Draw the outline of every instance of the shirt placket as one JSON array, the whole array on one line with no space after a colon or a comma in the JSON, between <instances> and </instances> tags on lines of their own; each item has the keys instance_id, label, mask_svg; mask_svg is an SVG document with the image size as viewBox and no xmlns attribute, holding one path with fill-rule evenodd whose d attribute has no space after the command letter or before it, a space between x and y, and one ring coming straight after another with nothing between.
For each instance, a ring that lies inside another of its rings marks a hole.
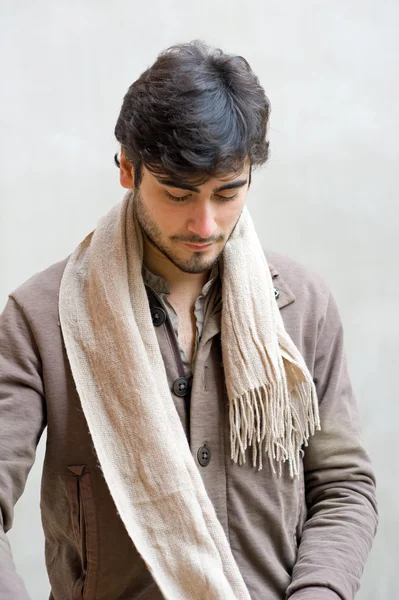
<instances>
[{"instance_id":1,"label":"shirt placket","mask_svg":"<svg viewBox=\"0 0 399 600\"><path fill-rule=\"evenodd\" d=\"M190 446L190 400L191 384L192 378L187 378L181 357L180 350L169 315L160 296L150 287L146 285L146 289L158 341L169 381L171 394L173 395L175 404L180 417L182 416L180 402L183 401L185 418L183 424L185 428L187 438ZM161 322L159 322L157 311L161 314Z\"/></svg>"}]
</instances>

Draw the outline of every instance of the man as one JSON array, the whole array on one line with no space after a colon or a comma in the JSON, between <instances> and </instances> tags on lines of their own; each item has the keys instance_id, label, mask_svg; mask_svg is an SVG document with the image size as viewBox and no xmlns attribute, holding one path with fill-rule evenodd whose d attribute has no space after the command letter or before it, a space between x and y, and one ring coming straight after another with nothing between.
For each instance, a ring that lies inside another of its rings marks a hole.
<instances>
[{"instance_id":1,"label":"man","mask_svg":"<svg viewBox=\"0 0 399 600\"><path fill-rule=\"evenodd\" d=\"M0 593L2 600L26 600L26 590L14 567L5 533L11 528L13 507L23 490L40 435L47 424L47 445L43 473L41 507L46 543L46 563L54 600L202 599L347 600L354 598L377 525L374 474L362 442L358 412L347 371L341 323L335 302L323 280L293 260L272 252L263 253L245 205L253 168L266 162L268 154L267 129L270 107L265 93L246 61L194 42L170 48L128 89L114 133L121 145L119 164L121 185L128 190L123 201L104 216L71 256L31 278L10 295L0 321L0 506L1 510Z\"/></svg>"}]
</instances>

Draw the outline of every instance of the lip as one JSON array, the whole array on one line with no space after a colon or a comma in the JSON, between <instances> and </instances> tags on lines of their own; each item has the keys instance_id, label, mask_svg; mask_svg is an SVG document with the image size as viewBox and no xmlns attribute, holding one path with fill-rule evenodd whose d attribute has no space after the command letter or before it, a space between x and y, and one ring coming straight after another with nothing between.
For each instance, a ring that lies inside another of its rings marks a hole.
<instances>
[{"instance_id":1,"label":"lip","mask_svg":"<svg viewBox=\"0 0 399 600\"><path fill-rule=\"evenodd\" d=\"M195 245L187 243L182 242L185 246L193 250L198 251L203 251L209 248L213 245L212 243L204 245Z\"/></svg>"}]
</instances>

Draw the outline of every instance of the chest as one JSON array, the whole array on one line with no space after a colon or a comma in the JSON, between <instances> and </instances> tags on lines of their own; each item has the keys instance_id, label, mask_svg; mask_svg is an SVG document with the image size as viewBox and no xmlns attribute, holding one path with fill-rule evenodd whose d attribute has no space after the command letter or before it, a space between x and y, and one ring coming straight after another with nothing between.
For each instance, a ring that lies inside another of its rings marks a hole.
<instances>
[{"instance_id":1,"label":"chest","mask_svg":"<svg viewBox=\"0 0 399 600\"><path fill-rule=\"evenodd\" d=\"M194 306L191 306L186 302L177 298L168 298L175 310L178 318L178 337L179 343L183 350L188 360L191 361L193 356L195 346L196 334L196 320L194 310Z\"/></svg>"},{"instance_id":2,"label":"chest","mask_svg":"<svg viewBox=\"0 0 399 600\"><path fill-rule=\"evenodd\" d=\"M178 318L178 336L179 342L188 360L192 361L195 346L196 334L196 319L193 311L188 311L185 313L181 313L177 312Z\"/></svg>"}]
</instances>

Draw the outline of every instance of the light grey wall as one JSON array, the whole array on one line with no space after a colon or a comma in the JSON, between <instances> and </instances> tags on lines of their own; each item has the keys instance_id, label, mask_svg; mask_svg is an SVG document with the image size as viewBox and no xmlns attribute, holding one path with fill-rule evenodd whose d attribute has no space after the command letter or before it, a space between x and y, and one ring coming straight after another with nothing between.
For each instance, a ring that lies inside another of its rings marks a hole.
<instances>
[{"instance_id":1,"label":"light grey wall","mask_svg":"<svg viewBox=\"0 0 399 600\"><path fill-rule=\"evenodd\" d=\"M244 2L219 0L130 2L126 0L56 1L1 0L0 5L1 97L0 306L4 305L8 293L29 276L67 255L95 225L98 218L123 197L111 156L118 149L112 133L124 93L132 81L154 60L157 53L172 43L199 38L246 57L259 76L273 105L270 134L272 157L266 168L255 174L249 205L264 246L289 254L322 273L335 293L343 318L351 370L363 420L365 438L373 459L378 478L381 524L365 573L359 600L390 600L397 596L398 522L396 499L399 492L396 458L399 409L397 401L398 311L398 217L396 183L398 168L398 103L399 3L390 0L310 1L248 0ZM43 450L43 440L23 497L16 506L14 528L9 534L18 568L24 578L33 600L43 600L48 592L39 511L39 488Z\"/></svg>"}]
</instances>

